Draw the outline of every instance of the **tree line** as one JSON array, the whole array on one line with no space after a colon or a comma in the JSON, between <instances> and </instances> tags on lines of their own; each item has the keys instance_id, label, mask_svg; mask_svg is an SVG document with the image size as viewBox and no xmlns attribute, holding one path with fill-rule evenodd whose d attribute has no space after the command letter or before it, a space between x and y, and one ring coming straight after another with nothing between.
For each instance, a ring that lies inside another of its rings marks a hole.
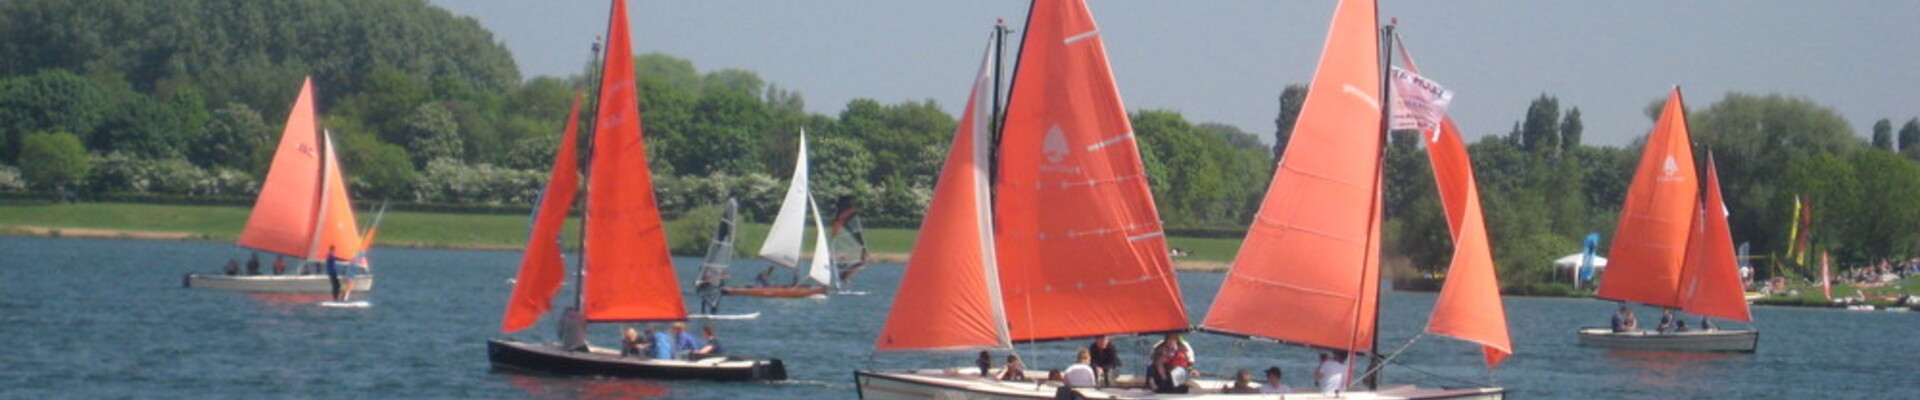
<instances>
[{"instance_id":1,"label":"tree line","mask_svg":"<svg viewBox=\"0 0 1920 400\"><path fill-rule=\"evenodd\" d=\"M568 107L590 79L590 64L571 76L522 79L507 50L476 22L416 0L314 0L302 1L186 0L173 2L26 0L0 3L0 38L0 155L0 191L63 191L84 199L114 193L243 198L255 193L300 80L311 76L317 85L323 125L334 132L356 199L527 206L539 195ZM911 227L922 216L957 121L932 100L886 104L870 99L851 100L836 114L808 113L802 95L741 69L699 70L691 61L664 54L641 54L634 59L651 162L662 211L673 215L738 197L749 220L771 219L792 167L800 130L808 132L814 193L830 205L849 198L874 222ZM1815 212L1814 241L1844 261L1863 261L1909 254L1920 237L1920 119L1879 121L1868 135L1857 136L1837 112L1802 98L1734 93L1689 114L1695 140L1714 152L1726 190L1736 242L1751 242L1755 255L1781 254L1794 196L1804 199ZM1470 148L1502 277L1509 282L1540 282L1551 276L1547 260L1576 251L1586 233L1611 235L1641 144L1616 147L1587 145L1580 110L1542 93L1505 134L1483 134ZM1290 135L1307 87L1293 84L1280 91L1273 145L1227 124L1189 122L1176 110L1141 110L1131 115L1151 187L1167 227L1235 235L1253 218ZM1387 162L1388 249L1422 270L1443 269L1451 248L1417 133L1391 134ZM1804 273L1804 266L1781 260L1781 273Z\"/></svg>"}]
</instances>

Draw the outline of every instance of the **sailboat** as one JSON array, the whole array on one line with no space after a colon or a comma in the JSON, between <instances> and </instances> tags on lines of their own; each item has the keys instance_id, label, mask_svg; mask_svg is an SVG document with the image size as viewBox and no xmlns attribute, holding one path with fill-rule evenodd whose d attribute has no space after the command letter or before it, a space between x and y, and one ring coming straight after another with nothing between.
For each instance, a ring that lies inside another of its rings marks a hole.
<instances>
[{"instance_id":1,"label":"sailboat","mask_svg":"<svg viewBox=\"0 0 1920 400\"><path fill-rule=\"evenodd\" d=\"M746 380L784 380L787 374L781 360L723 356L681 360L623 356L619 350L591 346L586 342L587 323L633 323L682 321L688 318L670 257L647 166L624 0L613 0L592 136L588 149L585 188L579 186L575 149L579 100L575 103L555 159L503 321L503 334L530 328L551 307L565 274L559 236L576 191L585 190L575 295L570 307L562 313L558 321L561 343L537 343L500 339L488 340L488 359L495 369L559 374L664 379Z\"/></svg>"},{"instance_id":2,"label":"sailboat","mask_svg":"<svg viewBox=\"0 0 1920 400\"><path fill-rule=\"evenodd\" d=\"M1648 305L1697 315L1751 323L1751 317L1739 279L1737 263L1715 166L1708 152L1704 189L1696 171L1681 91L1676 86L1671 93L1645 147L1634 178L1629 187L1615 241L1609 253L1610 267L1603 276L1597 298ZM1611 327L1587 327L1578 331L1580 343L1591 346L1637 350L1737 352L1755 352L1758 335L1755 330L1709 329L1678 332L1665 332L1634 329L1616 333Z\"/></svg>"},{"instance_id":3,"label":"sailboat","mask_svg":"<svg viewBox=\"0 0 1920 400\"><path fill-rule=\"evenodd\" d=\"M759 275L757 285L723 288L722 293L729 295L780 298L795 298L825 295L834 284L835 276L831 269L831 257L827 236L818 207L814 200L808 185L808 163L805 133L802 129L794 169L788 190L760 252L760 257L779 267L793 271L794 277L790 284L782 285L769 281L774 265ZM799 267L804 237L805 221L811 214L816 235L812 257L807 271L803 276ZM812 282L802 282L803 277Z\"/></svg>"},{"instance_id":4,"label":"sailboat","mask_svg":"<svg viewBox=\"0 0 1920 400\"><path fill-rule=\"evenodd\" d=\"M1133 131L1109 66L1100 32L1083 0L1040 0L1032 2L1001 131L995 136L996 65L1005 27L996 26L982 61L892 307L874 346L878 352L962 352L1013 348L1011 343L1071 340L1107 335L1183 332L1190 326ZM860 396L865 399L975 398L1046 399L1055 396L1058 384L998 381L948 369L855 372Z\"/></svg>"},{"instance_id":5,"label":"sailboat","mask_svg":"<svg viewBox=\"0 0 1920 400\"><path fill-rule=\"evenodd\" d=\"M720 305L724 295L721 291L730 275L729 270L735 249L738 215L738 202L732 198L728 198L723 216L716 227L706 255L703 259L700 272L694 283L695 293L701 302L700 313L688 315L695 319L750 319L759 317L759 312L740 314L720 314Z\"/></svg>"},{"instance_id":6,"label":"sailboat","mask_svg":"<svg viewBox=\"0 0 1920 400\"><path fill-rule=\"evenodd\" d=\"M327 293L336 289L324 266L332 256L341 268L351 270L339 277L341 286L351 292L366 292L372 289L374 278L368 267L364 252L371 243L371 230L364 239L359 231L331 134L319 126L312 79L304 80L292 109L264 183L248 220L237 242L238 246L292 259L298 265L268 274L188 274L182 283L188 287L255 292L300 292Z\"/></svg>"},{"instance_id":7,"label":"sailboat","mask_svg":"<svg viewBox=\"0 0 1920 400\"><path fill-rule=\"evenodd\" d=\"M829 234L833 268L835 272L836 294L851 295L863 295L867 292L850 290L852 279L866 268L873 258L866 243L864 227L857 209L853 205L851 198L842 201L830 227Z\"/></svg>"}]
</instances>

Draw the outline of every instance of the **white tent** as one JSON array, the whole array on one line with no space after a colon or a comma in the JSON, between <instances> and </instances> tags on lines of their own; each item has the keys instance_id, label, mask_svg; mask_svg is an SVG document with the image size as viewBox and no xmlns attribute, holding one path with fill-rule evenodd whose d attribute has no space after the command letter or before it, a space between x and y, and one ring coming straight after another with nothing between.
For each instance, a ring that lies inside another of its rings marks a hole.
<instances>
[{"instance_id":1,"label":"white tent","mask_svg":"<svg viewBox=\"0 0 1920 400\"><path fill-rule=\"evenodd\" d=\"M1576 253L1556 259L1553 263L1558 269L1573 269L1579 267L1582 262L1583 254ZM1593 259L1594 268L1598 271L1603 271L1606 267L1608 263L1607 258L1596 255Z\"/></svg>"}]
</instances>

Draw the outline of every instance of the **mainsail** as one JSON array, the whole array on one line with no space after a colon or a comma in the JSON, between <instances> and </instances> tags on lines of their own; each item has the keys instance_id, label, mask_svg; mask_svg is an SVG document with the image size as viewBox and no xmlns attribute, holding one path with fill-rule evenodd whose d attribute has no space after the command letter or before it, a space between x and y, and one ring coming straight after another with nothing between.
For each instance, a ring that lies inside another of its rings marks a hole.
<instances>
[{"instance_id":1,"label":"mainsail","mask_svg":"<svg viewBox=\"0 0 1920 400\"><path fill-rule=\"evenodd\" d=\"M1603 276L1597 296L1606 299L1638 303L1668 308L1680 308L1679 288L1688 239L1699 205L1699 186L1681 93L1676 86L1665 105L1664 109L1647 141L1623 206L1614 242L1610 249L1608 271Z\"/></svg>"},{"instance_id":2,"label":"mainsail","mask_svg":"<svg viewBox=\"0 0 1920 400\"><path fill-rule=\"evenodd\" d=\"M1295 129L1260 210L1202 326L1211 331L1237 335L1257 336L1322 348L1370 353L1373 342L1378 284L1381 209L1382 105L1376 9L1371 1L1342 1L1336 10L1328 39Z\"/></svg>"},{"instance_id":3,"label":"mainsail","mask_svg":"<svg viewBox=\"0 0 1920 400\"><path fill-rule=\"evenodd\" d=\"M597 322L683 320L687 315L671 261L648 170L634 72L625 1L617 0L613 3L592 143L590 148L587 186L583 269L587 270L582 301L586 319Z\"/></svg>"},{"instance_id":4,"label":"mainsail","mask_svg":"<svg viewBox=\"0 0 1920 400\"><path fill-rule=\"evenodd\" d=\"M553 296L557 293L564 279L565 269L560 240L565 221L579 187L578 166L575 148L581 99L576 96L554 159L548 182L539 203L518 274L503 320L502 332L513 332L530 327L551 308Z\"/></svg>"},{"instance_id":5,"label":"mainsail","mask_svg":"<svg viewBox=\"0 0 1920 400\"><path fill-rule=\"evenodd\" d=\"M360 252L363 246L331 139L319 128L312 79L304 81L292 109L259 196L237 243L241 246L316 262L325 260L330 248L343 260Z\"/></svg>"},{"instance_id":6,"label":"mainsail","mask_svg":"<svg viewBox=\"0 0 1920 400\"><path fill-rule=\"evenodd\" d=\"M809 207L809 175L805 131L801 130L795 165L790 181L789 186L759 254L764 259L787 268L798 268L804 237L805 222Z\"/></svg>"},{"instance_id":7,"label":"mainsail","mask_svg":"<svg viewBox=\"0 0 1920 400\"><path fill-rule=\"evenodd\" d=\"M1085 3L1079 0L1035 0L1028 18L998 146L994 238L1012 341L1063 339L1111 334L1186 330L1189 324L1132 128L1109 66L1100 31Z\"/></svg>"},{"instance_id":8,"label":"mainsail","mask_svg":"<svg viewBox=\"0 0 1920 400\"><path fill-rule=\"evenodd\" d=\"M991 164L994 68L997 49L991 39L954 136L913 249L915 256L908 260L889 314L874 347L880 351L951 351L1011 347L1002 299L994 246L989 176Z\"/></svg>"}]
</instances>

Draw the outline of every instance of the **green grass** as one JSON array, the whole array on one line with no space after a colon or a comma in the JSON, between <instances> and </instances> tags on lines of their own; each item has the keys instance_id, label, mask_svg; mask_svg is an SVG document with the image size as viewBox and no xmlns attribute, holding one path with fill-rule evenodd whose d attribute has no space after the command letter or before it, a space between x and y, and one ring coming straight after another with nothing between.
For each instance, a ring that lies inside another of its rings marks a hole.
<instances>
[{"instance_id":1,"label":"green grass","mask_svg":"<svg viewBox=\"0 0 1920 400\"><path fill-rule=\"evenodd\" d=\"M220 241L235 240L246 222L250 208L234 206L206 206L100 203L59 204L29 201L0 201L0 226L12 225L185 233L201 239ZM378 245L475 248L518 248L524 245L528 221L525 215L431 213L391 211L384 217L376 240ZM1170 246L1192 250L1194 255L1182 259L1229 262L1238 248L1240 239L1170 237ZM877 253L909 253L917 236L917 229L872 228L867 231L869 246ZM756 253L767 235L768 225L757 223L743 224L736 246L744 253ZM576 219L570 220L566 231L569 237L578 233ZM374 216L364 211L359 214L363 230Z\"/></svg>"},{"instance_id":2,"label":"green grass","mask_svg":"<svg viewBox=\"0 0 1920 400\"><path fill-rule=\"evenodd\" d=\"M1920 296L1920 277L1909 277L1909 278L1878 287L1862 289L1848 283L1835 282L1832 286L1832 294L1834 298L1857 297L1864 291L1870 299L1869 303L1882 307L1891 306L1892 300L1881 300L1887 297L1903 295ZM1821 288L1817 285L1799 284L1791 284L1789 289L1798 290L1798 294L1793 296L1768 296L1755 301L1756 304L1767 305L1797 306L1830 307L1834 305L1823 296Z\"/></svg>"}]
</instances>

